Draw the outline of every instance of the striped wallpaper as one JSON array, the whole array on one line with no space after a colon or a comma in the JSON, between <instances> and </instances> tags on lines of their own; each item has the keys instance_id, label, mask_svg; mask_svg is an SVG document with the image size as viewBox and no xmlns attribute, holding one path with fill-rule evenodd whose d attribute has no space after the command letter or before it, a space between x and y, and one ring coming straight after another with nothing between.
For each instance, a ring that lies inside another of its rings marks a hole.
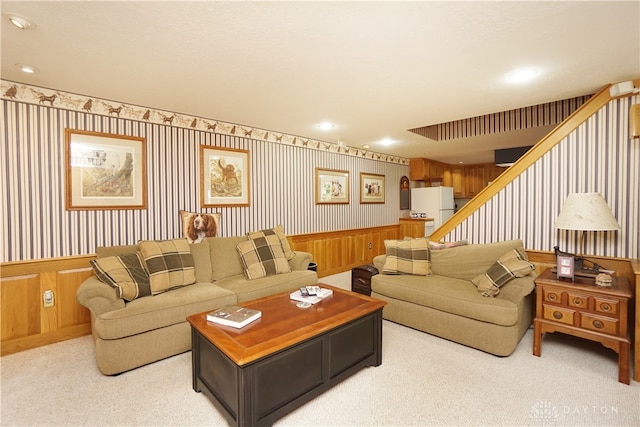
<instances>
[{"instance_id":1,"label":"striped wallpaper","mask_svg":"<svg viewBox=\"0 0 640 427\"><path fill-rule=\"evenodd\" d=\"M533 250L552 251L554 246L559 246L562 250L594 255L627 258L640 258L640 140L629 138L629 110L631 104L640 103L640 96L613 100L532 165L445 237L445 240L467 239L476 244L507 239L523 239L525 248ZM623 230L616 232L584 233L582 248L579 247L580 233L554 229L553 224L561 209L567 194L575 192L600 192L608 203Z\"/></svg>"},{"instance_id":2,"label":"striped wallpaper","mask_svg":"<svg viewBox=\"0 0 640 427\"><path fill-rule=\"evenodd\" d=\"M317 149L195 129L23 102L5 97L2 101L0 132L2 155L0 169L3 185L2 201L1 262L41 259L94 253L97 246L131 244L143 239L166 239L180 236L179 210L221 213L220 236L230 236L282 224L289 235L397 224L399 216L399 179L410 172L408 165L379 160L377 156L349 155L329 150ZM65 173L64 128L146 137L147 152L148 198L147 210L66 211L65 206ZM249 150L251 166L251 199L249 207L225 207L213 209L199 209L199 148L200 144ZM350 172L350 203L339 205L315 205L315 167L346 170ZM386 175L386 204L359 204L359 176L360 172Z\"/></svg>"},{"instance_id":3,"label":"striped wallpaper","mask_svg":"<svg viewBox=\"0 0 640 427\"><path fill-rule=\"evenodd\" d=\"M558 124L570 115L589 99L592 95L587 95L563 100L495 113L418 128L410 129L410 131L424 137L439 141L472 137L476 136Z\"/></svg>"},{"instance_id":4,"label":"striped wallpaper","mask_svg":"<svg viewBox=\"0 0 640 427\"><path fill-rule=\"evenodd\" d=\"M236 235L282 223L288 235L397 224L399 213L399 180L408 173L408 166L372 156L353 156L333 151L255 139L246 136L219 133L55 107L3 97L0 125L0 173L3 184L0 262L41 259L94 253L96 246L130 244L142 239L163 239L180 236L178 210L221 212L221 236ZM519 176L446 236L446 240L466 239L478 243L515 238L523 239L527 249L549 251L556 245L567 251L627 258L640 258L640 141L628 138L628 110L632 103L640 103L640 96L612 101ZM147 210L65 211L64 128L147 137L148 206ZM250 150L251 161L251 205L247 207L199 209L199 144ZM568 192L601 191L622 227L621 232L586 233L583 252L577 246L577 233L554 230L553 223ZM349 205L315 205L314 200L314 171L316 167L350 170L351 199ZM386 175L386 204L360 205L358 189L360 172Z\"/></svg>"}]
</instances>

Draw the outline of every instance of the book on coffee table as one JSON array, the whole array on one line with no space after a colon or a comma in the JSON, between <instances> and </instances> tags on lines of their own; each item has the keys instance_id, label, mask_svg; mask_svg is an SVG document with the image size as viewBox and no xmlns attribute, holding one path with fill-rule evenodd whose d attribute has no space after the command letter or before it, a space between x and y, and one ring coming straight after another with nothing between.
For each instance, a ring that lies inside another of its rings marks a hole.
<instances>
[{"instance_id":1,"label":"book on coffee table","mask_svg":"<svg viewBox=\"0 0 640 427\"><path fill-rule=\"evenodd\" d=\"M311 304L315 304L332 295L333 291L330 289L321 288L316 295L302 296L300 289L290 294L290 299L297 301L310 303Z\"/></svg>"},{"instance_id":2,"label":"book on coffee table","mask_svg":"<svg viewBox=\"0 0 640 427\"><path fill-rule=\"evenodd\" d=\"M225 306L207 314L207 320L219 324L236 328L241 328L261 317L262 313L261 311L237 306Z\"/></svg>"}]
</instances>

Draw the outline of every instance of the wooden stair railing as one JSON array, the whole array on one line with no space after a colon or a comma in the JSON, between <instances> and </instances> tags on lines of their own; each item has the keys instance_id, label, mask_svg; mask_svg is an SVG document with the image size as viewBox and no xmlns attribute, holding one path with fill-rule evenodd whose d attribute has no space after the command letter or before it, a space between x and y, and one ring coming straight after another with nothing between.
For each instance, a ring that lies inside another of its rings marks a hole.
<instances>
[{"instance_id":1,"label":"wooden stair railing","mask_svg":"<svg viewBox=\"0 0 640 427\"><path fill-rule=\"evenodd\" d=\"M608 89L613 85L609 84L603 88L569 116L498 177L481 191L435 231L429 238L434 241L438 241L460 224L530 166L582 124L590 117L606 105L612 98ZM638 86L640 78L633 81Z\"/></svg>"}]
</instances>

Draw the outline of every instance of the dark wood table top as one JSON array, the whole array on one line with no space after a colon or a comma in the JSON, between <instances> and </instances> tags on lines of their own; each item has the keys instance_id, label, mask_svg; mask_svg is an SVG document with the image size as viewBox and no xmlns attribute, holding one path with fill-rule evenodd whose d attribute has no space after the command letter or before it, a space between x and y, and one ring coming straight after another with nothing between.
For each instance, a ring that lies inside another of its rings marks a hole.
<instances>
[{"instance_id":1,"label":"dark wood table top","mask_svg":"<svg viewBox=\"0 0 640 427\"><path fill-rule=\"evenodd\" d=\"M238 304L237 305L262 311L262 317L242 328L229 327L206 321L206 312L187 317L187 321L208 340L223 352L238 365L242 366L278 351L323 333L382 308L387 302L324 284L318 283L319 287L332 289L334 294L307 308L299 308L296 301L290 299L289 295L292 291Z\"/></svg>"}]
</instances>

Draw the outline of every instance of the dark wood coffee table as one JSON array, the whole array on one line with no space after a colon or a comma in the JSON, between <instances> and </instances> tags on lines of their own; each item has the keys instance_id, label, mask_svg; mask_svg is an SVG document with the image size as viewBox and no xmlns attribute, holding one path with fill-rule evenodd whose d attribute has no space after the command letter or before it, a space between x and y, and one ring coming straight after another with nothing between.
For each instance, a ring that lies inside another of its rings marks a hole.
<instances>
[{"instance_id":1,"label":"dark wood coffee table","mask_svg":"<svg viewBox=\"0 0 640 427\"><path fill-rule=\"evenodd\" d=\"M242 426L270 425L277 419L310 400L340 381L366 366L377 366L381 364L382 334L382 309L386 302L326 285L320 283L320 287L333 289L333 295L308 308L297 308L296 301L290 300L288 292L240 304L241 306L262 310L262 317L241 329L235 329L206 321L206 312L187 317L192 329L193 387L196 392L204 392L233 424Z\"/></svg>"}]
</instances>

